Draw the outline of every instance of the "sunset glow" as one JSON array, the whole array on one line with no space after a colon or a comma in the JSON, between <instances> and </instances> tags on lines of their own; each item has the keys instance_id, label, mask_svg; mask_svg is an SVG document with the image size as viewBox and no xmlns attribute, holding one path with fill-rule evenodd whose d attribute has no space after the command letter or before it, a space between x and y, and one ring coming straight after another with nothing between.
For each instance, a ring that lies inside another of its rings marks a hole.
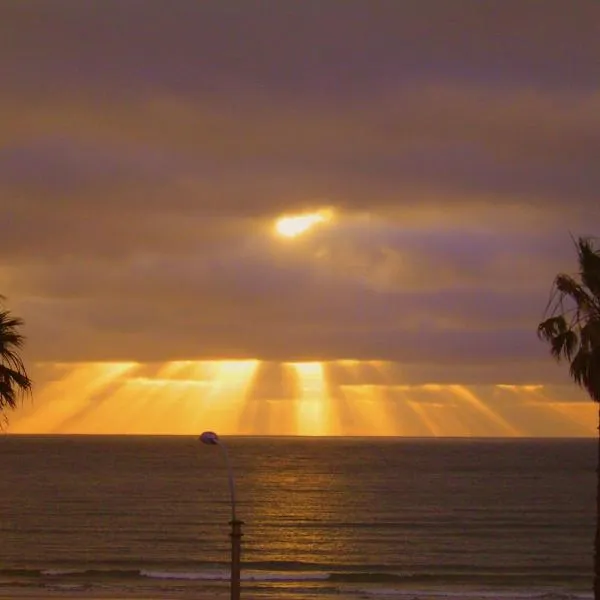
<instances>
[{"instance_id":1,"label":"sunset glow","mask_svg":"<svg viewBox=\"0 0 600 600\"><path fill-rule=\"evenodd\" d=\"M299 397L295 400L296 410L297 434L307 436L330 435L335 424L332 420L330 401L327 394L325 378L322 364L318 362L311 363L297 363L292 365L298 375L300 382Z\"/></svg>"},{"instance_id":2,"label":"sunset glow","mask_svg":"<svg viewBox=\"0 0 600 600\"><path fill-rule=\"evenodd\" d=\"M568 11L564 1L534 2L461 3L391 2L272 2L266 15L251 2L177 2L177 9L164 15L159 2L13 2L0 13L3 141L0 165L0 204L4 221L0 251L0 294L11 313L23 320L24 360L33 382L31 401L4 414L9 432L191 433L204 427L241 435L520 436L595 435L587 395L569 379L569 364L558 365L536 331L557 273L578 273L573 242L580 237L598 240L600 125L598 69L600 1L584 0Z\"/></svg>"},{"instance_id":3,"label":"sunset glow","mask_svg":"<svg viewBox=\"0 0 600 600\"><path fill-rule=\"evenodd\" d=\"M570 399L564 397L565 389L550 386L505 384L471 386L455 384L401 384L394 380L395 364L369 361L346 361L271 363L268 369L259 360L235 360L231 361L175 361L164 363L102 363L62 364L51 367L45 383L41 383L34 403L24 403L11 420L10 433L77 433L192 434L209 429L225 434L326 436L525 437L538 435L551 436L567 431L572 436L592 436L595 431L596 407L569 387Z\"/></svg>"}]
</instances>

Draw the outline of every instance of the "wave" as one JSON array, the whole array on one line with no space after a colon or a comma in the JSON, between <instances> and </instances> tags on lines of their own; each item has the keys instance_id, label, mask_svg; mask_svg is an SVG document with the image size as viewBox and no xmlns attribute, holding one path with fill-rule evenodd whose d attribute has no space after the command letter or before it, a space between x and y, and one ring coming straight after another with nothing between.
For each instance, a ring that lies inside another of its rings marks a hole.
<instances>
[{"instance_id":1,"label":"wave","mask_svg":"<svg viewBox=\"0 0 600 600\"><path fill-rule=\"evenodd\" d=\"M560 585L560 581L547 578L539 586L524 573L514 573L507 578L507 573L489 573L484 577L480 574L475 582L472 574L461 572L426 573L392 570L338 570L316 569L314 565L304 565L303 569L296 563L262 563L253 563L251 568L245 565L240 576L247 587L268 588L279 585L288 592L297 587L299 596L317 588L326 593L342 592L350 597L361 598L409 597L414 598L460 598L514 600L591 600L591 594L575 592L588 586L587 578L578 579L579 584L566 590ZM201 585L228 585L230 572L226 564L204 563L196 566L157 568L72 567L37 569L0 569L0 587L29 585L49 587L65 590L78 587L115 586L127 587L148 584L153 581L171 582L175 586Z\"/></svg>"},{"instance_id":2,"label":"wave","mask_svg":"<svg viewBox=\"0 0 600 600\"><path fill-rule=\"evenodd\" d=\"M490 580L494 579L527 581L533 578L542 578L549 581L564 577L565 573L549 573L543 570L507 570L491 571L474 575L471 571L442 569L430 572L402 571L392 567L367 568L356 565L333 568L329 565L322 565L310 563L278 562L263 562L243 563L242 579L255 580L328 580L334 582L372 582L376 583L418 581L427 581ZM229 579L229 563L195 563L180 567L157 568L138 566L117 567L111 566L93 566L49 568L42 569L30 568L10 568L0 569L0 577L50 577L65 578L87 576L91 578L124 578L141 577L161 579L211 579L216 580ZM587 581L589 574L570 572L570 579Z\"/></svg>"},{"instance_id":3,"label":"wave","mask_svg":"<svg viewBox=\"0 0 600 600\"><path fill-rule=\"evenodd\" d=\"M411 600L463 600L467 598L474 600L593 600L593 593L572 593L561 591L544 591L534 590L526 591L474 590L449 591L445 590L420 590L416 589L406 590L400 590L396 588L389 588L379 587L377 588L346 588L344 592L361 599L372 598L381 598L390 597L402 599L407 598Z\"/></svg>"},{"instance_id":4,"label":"wave","mask_svg":"<svg viewBox=\"0 0 600 600\"><path fill-rule=\"evenodd\" d=\"M228 569L202 569L191 571L140 569L66 569L26 570L13 571L12 575L42 577L59 579L78 579L87 578L91 580L144 578L168 580L196 581L229 581L230 573ZM417 576L412 573L367 572L335 572L312 570L307 571L244 569L241 574L242 581L257 582L319 582L327 581L333 583L385 583L413 581Z\"/></svg>"},{"instance_id":5,"label":"wave","mask_svg":"<svg viewBox=\"0 0 600 600\"><path fill-rule=\"evenodd\" d=\"M251 582L279 582L326 581L330 579L331 574L326 572L290 572L254 571L244 570L241 575L241 580ZM221 581L229 581L230 577L229 571L209 571L187 572L165 571L149 571L143 570L139 573L145 577L156 579L162 579L171 580L175 579L188 580Z\"/></svg>"},{"instance_id":6,"label":"wave","mask_svg":"<svg viewBox=\"0 0 600 600\"><path fill-rule=\"evenodd\" d=\"M202 571L190 572L168 571L162 571L140 570L139 575L143 577L152 579L171 580L200 581L228 581L230 577L229 573L225 571Z\"/></svg>"}]
</instances>

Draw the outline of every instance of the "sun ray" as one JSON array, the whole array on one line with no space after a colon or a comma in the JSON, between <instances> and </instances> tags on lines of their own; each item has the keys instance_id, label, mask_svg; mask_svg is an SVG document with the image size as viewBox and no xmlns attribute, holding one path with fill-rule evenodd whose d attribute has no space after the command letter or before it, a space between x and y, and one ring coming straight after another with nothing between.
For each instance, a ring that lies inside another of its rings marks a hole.
<instances>
[{"instance_id":1,"label":"sun ray","mask_svg":"<svg viewBox=\"0 0 600 600\"><path fill-rule=\"evenodd\" d=\"M382 380L383 384L392 385L394 384L393 376L392 378L391 373L392 365L389 361L377 360L372 360L367 362L380 376Z\"/></svg>"},{"instance_id":2,"label":"sun ray","mask_svg":"<svg viewBox=\"0 0 600 600\"><path fill-rule=\"evenodd\" d=\"M245 361L176 361L163 364L153 373L151 368L134 363L95 363L65 367L66 375L46 385L41 393L36 396L34 408L27 414L15 418L11 424L11 433L40 432L65 433L195 433L200 429L217 428L224 433L237 433L246 391L258 360Z\"/></svg>"},{"instance_id":3,"label":"sun ray","mask_svg":"<svg viewBox=\"0 0 600 600\"><path fill-rule=\"evenodd\" d=\"M346 385L341 387L353 416L353 427L355 435L391 436L398 435L399 431L395 420L391 418L387 410L388 401L380 395L380 386L368 385Z\"/></svg>"},{"instance_id":4,"label":"sun ray","mask_svg":"<svg viewBox=\"0 0 600 600\"><path fill-rule=\"evenodd\" d=\"M271 361L262 361L254 372L245 394L245 402L239 417L240 434L275 435L295 435L295 426L294 401L298 394L298 377L297 372L291 364L280 363Z\"/></svg>"},{"instance_id":5,"label":"sun ray","mask_svg":"<svg viewBox=\"0 0 600 600\"><path fill-rule=\"evenodd\" d=\"M597 429L596 423L598 418L598 408L591 401L583 401L579 402L575 401L565 402L560 402L555 401L547 403L547 408L558 413L561 417L569 420L582 430L589 436L595 436Z\"/></svg>"},{"instance_id":6,"label":"sun ray","mask_svg":"<svg viewBox=\"0 0 600 600\"><path fill-rule=\"evenodd\" d=\"M218 430L224 434L236 434L239 429L239 422L246 400L246 395L252 381L253 376L259 364L259 360L236 360L234 361L219 361L215 366L216 370L211 385L202 399L198 403L195 422L200 429L211 429Z\"/></svg>"},{"instance_id":7,"label":"sun ray","mask_svg":"<svg viewBox=\"0 0 600 600\"><path fill-rule=\"evenodd\" d=\"M110 428L105 434L115 430L124 434L182 433L181 428L186 419L177 417L184 411L175 409L179 399L194 384L190 379L190 372L195 365L195 361L171 361L160 366L154 375L140 376L128 378L113 396L111 406L107 407L105 420L100 422L108 422ZM95 423L87 423L88 428L97 429L99 424L97 419Z\"/></svg>"},{"instance_id":8,"label":"sun ray","mask_svg":"<svg viewBox=\"0 0 600 600\"><path fill-rule=\"evenodd\" d=\"M408 400L407 403L410 407L421 419L424 424L434 437L442 437L448 429L447 426L447 421L445 427L440 424L438 415L431 414L432 411L426 409L426 405L413 400Z\"/></svg>"},{"instance_id":9,"label":"sun ray","mask_svg":"<svg viewBox=\"0 0 600 600\"><path fill-rule=\"evenodd\" d=\"M125 406L129 409L122 412L120 421L123 433L150 434L170 434L194 433L192 418L196 411L197 400L210 384L205 380L195 377L196 361L175 361L163 365L154 376L134 379L126 382L114 399L115 403Z\"/></svg>"},{"instance_id":10,"label":"sun ray","mask_svg":"<svg viewBox=\"0 0 600 600\"><path fill-rule=\"evenodd\" d=\"M180 433L195 433L200 430L211 429L219 430L223 434L238 433L240 415L242 411L247 391L259 362L258 360L241 360L239 361L194 361L187 366L187 379L170 379L166 391L168 404L175 415L171 420L166 417L162 424L167 427L170 421L174 421L170 428L177 427ZM154 381L160 385L161 380Z\"/></svg>"},{"instance_id":11,"label":"sun ray","mask_svg":"<svg viewBox=\"0 0 600 600\"><path fill-rule=\"evenodd\" d=\"M296 422L296 433L300 435L313 436L336 435L337 424L331 413L331 407L326 387L323 364L319 362L306 362L304 363L291 363L297 373L300 384L299 397L295 400Z\"/></svg>"},{"instance_id":12,"label":"sun ray","mask_svg":"<svg viewBox=\"0 0 600 600\"><path fill-rule=\"evenodd\" d=\"M501 416L495 412L475 395L470 389L462 385L454 384L448 386L449 391L462 400L466 401L469 407L475 409L474 414L478 414L491 424L498 428L498 435L507 435L510 437L516 437L521 435L520 430L512 425Z\"/></svg>"},{"instance_id":13,"label":"sun ray","mask_svg":"<svg viewBox=\"0 0 600 600\"><path fill-rule=\"evenodd\" d=\"M34 410L21 416L18 413L11 423L10 432L15 433L36 433L41 431L50 432L61 432L60 424L68 417L84 411L94 399L99 397L108 389L118 384L125 375L140 365L134 362L123 362L121 363L91 363L68 365L57 364L58 369L67 373L60 378L49 383L36 395Z\"/></svg>"},{"instance_id":14,"label":"sun ray","mask_svg":"<svg viewBox=\"0 0 600 600\"><path fill-rule=\"evenodd\" d=\"M430 435L434 437L457 436L469 437L473 435L472 431L464 422L457 411L454 403L448 400L446 387L438 384L420 384L422 385L395 386L406 398L409 406L415 414L419 416L426 429L425 435Z\"/></svg>"},{"instance_id":15,"label":"sun ray","mask_svg":"<svg viewBox=\"0 0 600 600\"><path fill-rule=\"evenodd\" d=\"M522 400L524 404L529 404L533 406L538 410L549 411L560 416L561 419L566 419L572 423L580 432L579 434L592 436L596 435L597 427L597 407L591 400L583 401L559 401L549 396L546 391L546 386L537 384L539 385L510 386L506 385L499 385L498 388L509 390L517 395Z\"/></svg>"},{"instance_id":16,"label":"sun ray","mask_svg":"<svg viewBox=\"0 0 600 600\"><path fill-rule=\"evenodd\" d=\"M183 400L187 397L191 400L198 398L207 382L195 379L192 372L196 364L192 361L176 361L162 364L155 372L147 365L145 369L141 369L131 377L124 378L106 401L98 402L86 414L70 419L68 432L79 433L161 434L168 433L188 433L190 409L194 406L186 406Z\"/></svg>"},{"instance_id":17,"label":"sun ray","mask_svg":"<svg viewBox=\"0 0 600 600\"><path fill-rule=\"evenodd\" d=\"M395 399L396 409L395 414L391 417L399 424L399 435L414 437L424 437L432 436L436 437L440 435L440 429L419 402L414 400L415 394L415 387L403 386L394 386L386 388L388 394Z\"/></svg>"},{"instance_id":18,"label":"sun ray","mask_svg":"<svg viewBox=\"0 0 600 600\"><path fill-rule=\"evenodd\" d=\"M508 383L474 386L437 384L396 384L400 375L399 366L375 361L344 360L323 362L279 363L254 360L212 361L181 360L162 363L100 363L43 365L44 379L32 402L25 402L11 417L9 432L20 433L193 434L206 429L214 429L223 434L330 436L340 435L385 436L492 436L562 435L590 436L595 434L596 405L575 393L539 384L517 385Z\"/></svg>"},{"instance_id":19,"label":"sun ray","mask_svg":"<svg viewBox=\"0 0 600 600\"><path fill-rule=\"evenodd\" d=\"M330 407L331 420L335 427L335 435L351 435L355 424L355 419L346 395L343 391L340 380L340 370L344 371L355 368L348 365L342 368L337 361L329 361L323 363L326 391L328 400Z\"/></svg>"}]
</instances>

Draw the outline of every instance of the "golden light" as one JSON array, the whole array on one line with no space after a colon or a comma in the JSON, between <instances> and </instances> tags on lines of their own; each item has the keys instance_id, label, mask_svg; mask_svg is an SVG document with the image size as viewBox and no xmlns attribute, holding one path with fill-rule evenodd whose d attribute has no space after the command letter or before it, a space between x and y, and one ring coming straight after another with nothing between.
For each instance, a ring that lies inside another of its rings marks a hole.
<instances>
[{"instance_id":1,"label":"golden light","mask_svg":"<svg viewBox=\"0 0 600 600\"><path fill-rule=\"evenodd\" d=\"M192 434L205 429L217 429L225 434L237 433L240 426L238 419L246 399L246 393L259 360L240 360L236 361L175 361L156 366L133 363L97 363L61 365L62 377L50 383L40 392L26 414L17 414L11 424L11 433L108 434Z\"/></svg>"},{"instance_id":2,"label":"golden light","mask_svg":"<svg viewBox=\"0 0 600 600\"><path fill-rule=\"evenodd\" d=\"M389 413L387 400L383 397L382 390L383 386L367 384L342 385L341 390L350 417L348 426L352 429L351 434L360 436L372 434L378 436L391 436L400 434L401 425Z\"/></svg>"},{"instance_id":3,"label":"golden light","mask_svg":"<svg viewBox=\"0 0 600 600\"><path fill-rule=\"evenodd\" d=\"M547 418L549 414L554 413L559 419L578 431L578 434L592 437L596 435L597 427L597 405L590 400L567 400L561 399L561 394L553 394L542 385L496 385L497 389L509 391L518 396L522 409L534 409L536 415Z\"/></svg>"},{"instance_id":4,"label":"golden light","mask_svg":"<svg viewBox=\"0 0 600 600\"><path fill-rule=\"evenodd\" d=\"M306 232L317 225L331 220L332 214L330 210L321 210L316 212L280 217L275 223L275 231L281 236L289 238L294 238Z\"/></svg>"},{"instance_id":5,"label":"golden light","mask_svg":"<svg viewBox=\"0 0 600 600\"><path fill-rule=\"evenodd\" d=\"M138 367L138 363L130 362L113 363L92 363L56 364L54 367L57 377L45 385L35 396L35 403L24 406L24 414L17 414L10 428L12 433L61 433L70 432L70 424L81 416L88 415L94 399L101 398L119 388L130 373Z\"/></svg>"},{"instance_id":6,"label":"golden light","mask_svg":"<svg viewBox=\"0 0 600 600\"><path fill-rule=\"evenodd\" d=\"M522 434L517 427L511 424L499 414L488 406L474 393L465 386L459 385L448 385L449 392L453 394L467 404L461 408L473 417L478 417L487 423L489 432L492 436L498 431L502 437L516 437Z\"/></svg>"},{"instance_id":7,"label":"golden light","mask_svg":"<svg viewBox=\"0 0 600 600\"><path fill-rule=\"evenodd\" d=\"M308 363L292 363L298 375L300 382L300 394L296 401L297 434L314 436L331 435L331 416L329 412L330 405L328 401L323 364L319 362L310 362Z\"/></svg>"},{"instance_id":8,"label":"golden light","mask_svg":"<svg viewBox=\"0 0 600 600\"><path fill-rule=\"evenodd\" d=\"M578 396L569 388L505 383L496 385L422 384L398 383L398 378L373 375L372 366L384 367L369 361L348 361L271 363L274 368L262 369L265 364L257 360L207 361L192 360L160 363L81 363L45 365L50 377L39 388L33 402L25 402L10 418L10 433L113 434L195 434L199 431L216 430L226 435L393 436L511 437L530 436L594 436L597 407L582 394Z\"/></svg>"}]
</instances>

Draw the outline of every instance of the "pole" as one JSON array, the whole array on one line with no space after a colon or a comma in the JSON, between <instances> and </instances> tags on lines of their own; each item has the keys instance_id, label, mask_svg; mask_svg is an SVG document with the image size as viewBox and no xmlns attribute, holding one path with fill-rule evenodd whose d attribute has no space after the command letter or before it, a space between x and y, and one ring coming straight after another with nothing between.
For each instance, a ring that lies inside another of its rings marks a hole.
<instances>
[{"instance_id":1,"label":"pole","mask_svg":"<svg viewBox=\"0 0 600 600\"><path fill-rule=\"evenodd\" d=\"M231 600L240 600L240 596L241 588L240 583L241 561L241 539L243 535L242 530L243 521L237 519L236 514L236 501L234 479L226 446L220 440L218 435L211 431L205 431L199 438L201 442L210 445L216 445L220 446L223 452L228 472L231 506L231 518L230 522L231 528L231 565L230 588L230 596Z\"/></svg>"},{"instance_id":2,"label":"pole","mask_svg":"<svg viewBox=\"0 0 600 600\"><path fill-rule=\"evenodd\" d=\"M231 526L231 581L230 586L231 600L240 600L240 596L241 588L240 584L241 562L241 548L242 528L243 522L237 519L230 522Z\"/></svg>"},{"instance_id":3,"label":"pole","mask_svg":"<svg viewBox=\"0 0 600 600\"><path fill-rule=\"evenodd\" d=\"M243 535L242 530L243 521L237 519L236 514L236 501L235 488L233 474L226 446L220 442L219 444L223 451L228 471L231 503L231 519L230 523L231 527L231 565L230 588L230 596L231 600L240 600L241 586L240 582L241 570L241 539Z\"/></svg>"}]
</instances>

